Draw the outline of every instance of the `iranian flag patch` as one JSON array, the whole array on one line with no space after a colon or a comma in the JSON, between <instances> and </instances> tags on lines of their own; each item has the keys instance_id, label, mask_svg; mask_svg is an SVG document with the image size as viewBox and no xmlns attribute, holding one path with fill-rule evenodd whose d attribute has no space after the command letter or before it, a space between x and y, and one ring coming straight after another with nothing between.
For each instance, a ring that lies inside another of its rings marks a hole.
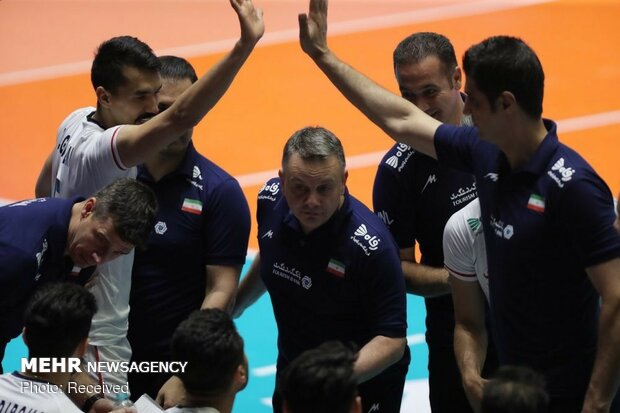
<instances>
[{"instance_id":1,"label":"iranian flag patch","mask_svg":"<svg viewBox=\"0 0 620 413\"><path fill-rule=\"evenodd\" d=\"M198 200L193 199L185 198L181 209L183 211L195 214L200 215L202 211L202 202Z\"/></svg>"},{"instance_id":2,"label":"iranian flag patch","mask_svg":"<svg viewBox=\"0 0 620 413\"><path fill-rule=\"evenodd\" d=\"M545 208L545 199L541 196L536 194L532 194L529 199L528 203L527 208L533 210L537 212L544 212Z\"/></svg>"},{"instance_id":3,"label":"iranian flag patch","mask_svg":"<svg viewBox=\"0 0 620 413\"><path fill-rule=\"evenodd\" d=\"M341 278L344 277L345 273L345 267L344 263L334 259L330 259L330 260L327 267L327 271L332 274L336 276Z\"/></svg>"}]
</instances>

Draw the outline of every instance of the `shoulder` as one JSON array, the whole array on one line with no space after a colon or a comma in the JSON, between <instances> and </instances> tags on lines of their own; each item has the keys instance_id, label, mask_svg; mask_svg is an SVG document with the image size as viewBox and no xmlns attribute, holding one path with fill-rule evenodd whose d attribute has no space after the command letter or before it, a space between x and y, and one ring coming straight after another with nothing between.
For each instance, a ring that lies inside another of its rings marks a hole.
<instances>
[{"instance_id":1,"label":"shoulder","mask_svg":"<svg viewBox=\"0 0 620 413\"><path fill-rule=\"evenodd\" d=\"M397 143L389 150L387 152L382 159L379 165L379 170L383 170L398 173L403 172L407 166L417 153L412 147L401 143Z\"/></svg>"}]
</instances>

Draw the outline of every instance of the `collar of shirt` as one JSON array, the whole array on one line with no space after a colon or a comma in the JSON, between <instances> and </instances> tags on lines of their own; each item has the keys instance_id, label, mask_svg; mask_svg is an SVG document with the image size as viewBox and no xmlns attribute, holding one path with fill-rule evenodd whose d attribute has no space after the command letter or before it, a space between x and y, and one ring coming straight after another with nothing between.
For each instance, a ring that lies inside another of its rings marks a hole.
<instances>
[{"instance_id":1,"label":"collar of shirt","mask_svg":"<svg viewBox=\"0 0 620 413\"><path fill-rule=\"evenodd\" d=\"M192 141L190 141L185 153L183 159L180 164L175 170L164 177L167 177L179 175L191 179L193 178L193 171L196 164L196 159L198 154L194 146ZM142 164L138 166L138 180L149 181L149 182L154 180L146 167Z\"/></svg>"}]
</instances>

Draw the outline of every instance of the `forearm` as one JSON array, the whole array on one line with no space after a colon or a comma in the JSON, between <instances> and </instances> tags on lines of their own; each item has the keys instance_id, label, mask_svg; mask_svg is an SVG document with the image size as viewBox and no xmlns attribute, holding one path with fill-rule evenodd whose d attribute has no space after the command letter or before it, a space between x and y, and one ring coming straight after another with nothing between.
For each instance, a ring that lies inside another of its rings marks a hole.
<instances>
[{"instance_id":1,"label":"forearm","mask_svg":"<svg viewBox=\"0 0 620 413\"><path fill-rule=\"evenodd\" d=\"M250 306L262 296L266 290L266 288L260 277L259 271L260 269L260 259L259 255L256 255L248 272L241 282L238 289L233 312L233 317L237 318Z\"/></svg>"},{"instance_id":2,"label":"forearm","mask_svg":"<svg viewBox=\"0 0 620 413\"><path fill-rule=\"evenodd\" d=\"M605 412L609 411L610 406L620 383L620 300L610 300L603 300L599 321L598 347L592 375L586 395L584 406L584 412Z\"/></svg>"},{"instance_id":3,"label":"forearm","mask_svg":"<svg viewBox=\"0 0 620 413\"><path fill-rule=\"evenodd\" d=\"M205 296L200 309L213 308L218 308L231 314L233 310L242 265L207 265L205 269L206 275L206 283Z\"/></svg>"},{"instance_id":4,"label":"forearm","mask_svg":"<svg viewBox=\"0 0 620 413\"><path fill-rule=\"evenodd\" d=\"M213 308L217 308L225 311L230 314L234 307L235 301L235 297L236 289L232 289L227 287L214 287L207 292L201 306L201 309Z\"/></svg>"},{"instance_id":5,"label":"forearm","mask_svg":"<svg viewBox=\"0 0 620 413\"><path fill-rule=\"evenodd\" d=\"M448 271L443 268L432 267L410 261L403 260L401 261L407 292L409 293L425 297L434 297L448 294L452 291L448 282L449 276Z\"/></svg>"},{"instance_id":6,"label":"forearm","mask_svg":"<svg viewBox=\"0 0 620 413\"><path fill-rule=\"evenodd\" d=\"M51 183L53 151L45 160L37 180L35 187L35 195L37 198L46 197L50 197L52 192Z\"/></svg>"},{"instance_id":7,"label":"forearm","mask_svg":"<svg viewBox=\"0 0 620 413\"><path fill-rule=\"evenodd\" d=\"M379 374L387 368L401 359L404 353L405 347L407 345L406 338L394 338L382 336L376 336L360 349L354 368L355 374L359 383L365 382Z\"/></svg>"},{"instance_id":8,"label":"forearm","mask_svg":"<svg viewBox=\"0 0 620 413\"><path fill-rule=\"evenodd\" d=\"M481 377L481 373L483 368L486 357L487 345L487 336L486 329L475 329L468 328L457 322L455 326L454 337L454 348L456 361L464 381L468 378L473 377Z\"/></svg>"},{"instance_id":9,"label":"forearm","mask_svg":"<svg viewBox=\"0 0 620 413\"><path fill-rule=\"evenodd\" d=\"M433 141L434 130L439 123L435 122L422 123L423 122L413 123L414 119L425 116L418 108L406 100L392 93L376 83L341 60L328 49L323 53L313 58L315 63L346 98L387 134L395 140L407 144L432 157L436 157Z\"/></svg>"}]
</instances>

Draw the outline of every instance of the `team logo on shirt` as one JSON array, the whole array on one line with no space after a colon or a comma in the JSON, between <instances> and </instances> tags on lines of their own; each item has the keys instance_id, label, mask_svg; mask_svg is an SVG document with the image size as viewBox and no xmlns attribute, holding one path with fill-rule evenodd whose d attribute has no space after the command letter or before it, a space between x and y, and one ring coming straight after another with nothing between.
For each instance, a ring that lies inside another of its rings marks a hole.
<instances>
[{"instance_id":1,"label":"team logo on shirt","mask_svg":"<svg viewBox=\"0 0 620 413\"><path fill-rule=\"evenodd\" d=\"M451 194L450 198L454 206L456 206L472 200L477 197L476 181L474 181L471 187L460 187L457 192Z\"/></svg>"},{"instance_id":2,"label":"team logo on shirt","mask_svg":"<svg viewBox=\"0 0 620 413\"><path fill-rule=\"evenodd\" d=\"M265 183L259 192L258 198L259 200L264 199L266 199L272 201L276 201L276 199L275 195L279 192L280 188L280 183L278 182L273 182L270 184Z\"/></svg>"},{"instance_id":3,"label":"team logo on shirt","mask_svg":"<svg viewBox=\"0 0 620 413\"><path fill-rule=\"evenodd\" d=\"M201 172L198 166L194 166L193 169L192 175L193 179L195 179L197 178L202 181L203 179L202 175L201 177Z\"/></svg>"},{"instance_id":4,"label":"team logo on shirt","mask_svg":"<svg viewBox=\"0 0 620 413\"><path fill-rule=\"evenodd\" d=\"M394 221L395 220L391 219L390 218L387 211L383 210L377 213L377 215L381 218L385 225L389 227Z\"/></svg>"},{"instance_id":5,"label":"team logo on shirt","mask_svg":"<svg viewBox=\"0 0 620 413\"><path fill-rule=\"evenodd\" d=\"M160 235L164 235L167 230L167 226L165 222L161 221L160 221L156 223L154 227L156 233Z\"/></svg>"},{"instance_id":6,"label":"team logo on shirt","mask_svg":"<svg viewBox=\"0 0 620 413\"><path fill-rule=\"evenodd\" d=\"M309 277L302 274L299 270L294 267L290 267L283 262L278 263L273 263L272 274L289 281L298 286L300 286L307 290L312 287L312 279Z\"/></svg>"},{"instance_id":7,"label":"team logo on shirt","mask_svg":"<svg viewBox=\"0 0 620 413\"><path fill-rule=\"evenodd\" d=\"M420 192L422 194L429 184L432 184L438 181L435 174L430 174L432 175L429 175L426 183Z\"/></svg>"},{"instance_id":8,"label":"team logo on shirt","mask_svg":"<svg viewBox=\"0 0 620 413\"><path fill-rule=\"evenodd\" d=\"M477 234L478 233L482 230L482 226L481 219L479 218L471 218L467 219L467 224L473 234Z\"/></svg>"},{"instance_id":9,"label":"team logo on shirt","mask_svg":"<svg viewBox=\"0 0 620 413\"><path fill-rule=\"evenodd\" d=\"M388 165L401 172L404 167L414 152L410 146L400 143L397 146L397 150L396 154L389 157L385 162ZM403 158L402 157L403 155L407 155Z\"/></svg>"},{"instance_id":10,"label":"team logo on shirt","mask_svg":"<svg viewBox=\"0 0 620 413\"><path fill-rule=\"evenodd\" d=\"M514 227L509 224L505 224L502 220L498 219L491 215L490 223L492 228L495 235L499 237L507 240L511 239L514 234Z\"/></svg>"},{"instance_id":11,"label":"team logo on shirt","mask_svg":"<svg viewBox=\"0 0 620 413\"><path fill-rule=\"evenodd\" d=\"M361 224L355 231L354 234L349 238L361 248L367 256L371 256L371 251L374 251L378 249L378 246L381 240L375 235L370 235L365 224Z\"/></svg>"},{"instance_id":12,"label":"team logo on shirt","mask_svg":"<svg viewBox=\"0 0 620 413\"><path fill-rule=\"evenodd\" d=\"M565 162L564 158L560 158L552 167L547 173L556 183L561 189L564 185L564 184L572 179L572 175L576 172L573 168L565 166Z\"/></svg>"},{"instance_id":13,"label":"team logo on shirt","mask_svg":"<svg viewBox=\"0 0 620 413\"><path fill-rule=\"evenodd\" d=\"M497 182L498 180L498 173L486 173L488 174L484 175L484 178L488 179L494 182Z\"/></svg>"}]
</instances>

